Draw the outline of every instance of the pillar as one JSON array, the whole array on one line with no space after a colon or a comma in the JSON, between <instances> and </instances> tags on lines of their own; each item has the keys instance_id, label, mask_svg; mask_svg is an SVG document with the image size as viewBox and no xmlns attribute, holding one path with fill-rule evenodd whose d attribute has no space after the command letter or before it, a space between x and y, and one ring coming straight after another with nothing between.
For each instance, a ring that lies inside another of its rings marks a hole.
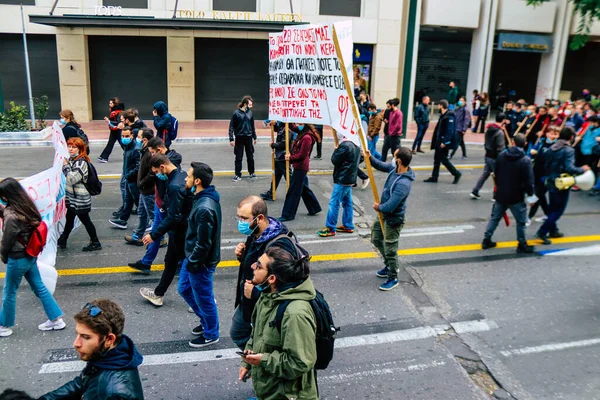
<instances>
[{"instance_id":1,"label":"pillar","mask_svg":"<svg viewBox=\"0 0 600 400\"><path fill-rule=\"evenodd\" d=\"M178 118L179 121L190 122L195 120L195 64L194 41L193 31L168 31L167 36L167 58L168 62L167 71L168 77L167 81L168 89L168 104L169 112Z\"/></svg>"},{"instance_id":2,"label":"pillar","mask_svg":"<svg viewBox=\"0 0 600 400\"><path fill-rule=\"evenodd\" d=\"M488 92L489 88L490 74L494 48L493 48L498 8L498 0L480 0L482 1L478 27L474 30L471 49L467 85L467 87L462 88L468 99L473 90L478 90L481 92Z\"/></svg>"},{"instance_id":3,"label":"pillar","mask_svg":"<svg viewBox=\"0 0 600 400\"><path fill-rule=\"evenodd\" d=\"M89 65L88 44L87 36L83 34L83 28L57 28L56 40L59 69L60 92L61 96L61 108L72 110L77 120L81 122L87 122L92 121L91 91Z\"/></svg>"},{"instance_id":4,"label":"pillar","mask_svg":"<svg viewBox=\"0 0 600 400\"><path fill-rule=\"evenodd\" d=\"M409 65L406 59L404 71L404 82L409 82L409 85L404 85L402 93L402 106L404 121L403 119L404 135L408 132L407 126L407 122L414 120L413 108L414 108L413 98L415 91L417 67L419 47L419 43L421 20L422 0L414 0L410 3L414 8L411 13L409 8L409 19L407 22L407 46L405 50L406 55L410 52L411 59Z\"/></svg>"}]
</instances>

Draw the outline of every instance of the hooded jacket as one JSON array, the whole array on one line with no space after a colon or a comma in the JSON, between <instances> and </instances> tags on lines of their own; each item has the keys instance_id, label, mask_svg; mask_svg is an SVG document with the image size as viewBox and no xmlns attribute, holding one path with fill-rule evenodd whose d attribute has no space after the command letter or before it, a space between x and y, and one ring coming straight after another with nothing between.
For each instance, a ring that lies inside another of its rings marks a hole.
<instances>
[{"instance_id":1,"label":"hooded jacket","mask_svg":"<svg viewBox=\"0 0 600 400\"><path fill-rule=\"evenodd\" d=\"M166 194L168 183L168 181L163 181L156 178L155 185L155 202L158 207L161 208L163 207L163 199ZM165 154L172 164L174 164L179 171L181 168L182 156L174 150L168 150Z\"/></svg>"},{"instance_id":2,"label":"hooded jacket","mask_svg":"<svg viewBox=\"0 0 600 400\"><path fill-rule=\"evenodd\" d=\"M250 137L256 140L257 136L255 130L254 119L252 111L249 108L246 112L241 109L237 109L233 114L230 121L229 130L229 140L230 142L234 141L236 137Z\"/></svg>"},{"instance_id":3,"label":"hooded jacket","mask_svg":"<svg viewBox=\"0 0 600 400\"><path fill-rule=\"evenodd\" d=\"M312 131L311 132L306 126L303 131L299 135L296 140L292 143L292 147L290 153L290 161L295 171L296 170L309 171L310 159L310 155L314 144L317 140Z\"/></svg>"},{"instance_id":4,"label":"hooded jacket","mask_svg":"<svg viewBox=\"0 0 600 400\"><path fill-rule=\"evenodd\" d=\"M276 139L274 143L271 143L270 147L275 150L275 157L276 161L285 161L286 136L285 133L285 124L281 123L282 122L277 122L274 128L276 134Z\"/></svg>"},{"instance_id":5,"label":"hooded jacket","mask_svg":"<svg viewBox=\"0 0 600 400\"><path fill-rule=\"evenodd\" d=\"M215 187L211 185L195 195L193 199L194 203L188 219L188 226L185 241L185 254L188 260L186 268L189 272L197 272L202 268L206 266L216 266L220 261L220 253L221 231L222 218L219 193L216 191Z\"/></svg>"},{"instance_id":6,"label":"hooded jacket","mask_svg":"<svg viewBox=\"0 0 600 400\"><path fill-rule=\"evenodd\" d=\"M139 119L130 124L129 126L133 135L134 139L136 138L140 129L145 128L147 127L144 121L140 119Z\"/></svg>"},{"instance_id":7,"label":"hooded jacket","mask_svg":"<svg viewBox=\"0 0 600 400\"><path fill-rule=\"evenodd\" d=\"M355 184L357 179L358 167L360 159L360 149L352 142L348 140L342 140L332 154L331 161L334 166L333 177L334 184L337 184L345 186L351 186Z\"/></svg>"},{"instance_id":8,"label":"hooded jacket","mask_svg":"<svg viewBox=\"0 0 600 400\"><path fill-rule=\"evenodd\" d=\"M407 172L400 174L396 172L396 166L395 162L391 163L385 163L372 156L370 158L372 166L377 170L388 173L384 186L378 210L382 212L384 221L391 226L399 226L405 222L406 203L416 176L413 170L409 167Z\"/></svg>"},{"instance_id":9,"label":"hooded jacket","mask_svg":"<svg viewBox=\"0 0 600 400\"><path fill-rule=\"evenodd\" d=\"M449 110L442 114L435 127L431 142L431 149L435 150L439 149L442 143L444 144L447 149L452 150L456 148L458 144L456 136L456 118L453 112Z\"/></svg>"},{"instance_id":10,"label":"hooded jacket","mask_svg":"<svg viewBox=\"0 0 600 400\"><path fill-rule=\"evenodd\" d=\"M535 181L535 185L544 184L541 180L545 173L545 154L549 149L555 142L551 142L544 136L533 148L532 150L536 150L537 152L536 156L529 155L533 162L533 166Z\"/></svg>"},{"instance_id":11,"label":"hooded jacket","mask_svg":"<svg viewBox=\"0 0 600 400\"><path fill-rule=\"evenodd\" d=\"M89 361L79 376L57 389L42 396L40 400L76 399L89 400L107 399L134 400L144 400L143 390L138 370L138 366L142 364L143 358L130 338L122 334L121 342L104 356L97 360Z\"/></svg>"},{"instance_id":12,"label":"hooded jacket","mask_svg":"<svg viewBox=\"0 0 600 400\"><path fill-rule=\"evenodd\" d=\"M132 138L131 142L127 145L123 145L123 164L122 173L124 178L129 182L136 182L137 180L140 162L140 150L135 139Z\"/></svg>"},{"instance_id":13,"label":"hooded jacket","mask_svg":"<svg viewBox=\"0 0 600 400\"><path fill-rule=\"evenodd\" d=\"M192 208L193 200L191 192L185 188L185 181L187 173L178 169L174 169L168 176L167 183L167 188L163 200L162 208L164 209L165 216L159 226L153 226L150 236L155 241L162 236L169 232L183 230L184 234L187 228L187 219Z\"/></svg>"},{"instance_id":14,"label":"hooded jacket","mask_svg":"<svg viewBox=\"0 0 600 400\"><path fill-rule=\"evenodd\" d=\"M583 174L586 170L575 166L575 151L568 141L560 138L556 143L555 142L545 154L545 169L547 180L546 179L548 190L558 191L555 185L555 179L563 173L566 173L573 176Z\"/></svg>"},{"instance_id":15,"label":"hooded jacket","mask_svg":"<svg viewBox=\"0 0 600 400\"><path fill-rule=\"evenodd\" d=\"M455 108L454 112L456 119L456 131L461 133L465 133L469 128L471 121L471 114L467 107L463 105L463 106Z\"/></svg>"},{"instance_id":16,"label":"hooded jacket","mask_svg":"<svg viewBox=\"0 0 600 400\"><path fill-rule=\"evenodd\" d=\"M0 207L0 216L2 219L2 236L0 244L0 253L2 262L6 264L8 262L8 258L15 259L20 259L26 257L25 244L29 242L29 239L33 231L33 227L27 227L23 221L19 219L17 215L10 206L4 207Z\"/></svg>"},{"instance_id":17,"label":"hooded jacket","mask_svg":"<svg viewBox=\"0 0 600 400\"><path fill-rule=\"evenodd\" d=\"M140 149L140 156L141 154L137 178L137 182L139 190L142 195L151 195L155 193L155 184L157 179L156 176L152 171L150 163L152 155L146 147Z\"/></svg>"},{"instance_id":18,"label":"hooded jacket","mask_svg":"<svg viewBox=\"0 0 600 400\"><path fill-rule=\"evenodd\" d=\"M254 235L249 235L245 243L245 249L242 254L238 259L240 264L237 283L235 307L241 304L244 318L245 321L250 321L254 307L260 295L259 289L254 288L250 299L245 298L243 288L246 280L252 280L254 275L253 271L251 267L265 251L267 245L279 235L288 233L287 227L277 219L269 217L269 225L258 238ZM284 237L275 241L286 240Z\"/></svg>"},{"instance_id":19,"label":"hooded jacket","mask_svg":"<svg viewBox=\"0 0 600 400\"><path fill-rule=\"evenodd\" d=\"M308 278L297 286L278 292L272 293L268 292L262 293L252 316L253 331L250 339L246 346L246 350L251 350L256 353L262 353L263 357L259 366L251 367L252 384L258 398L264 400L287 400L293 398L299 400L317 400L318 398L314 366L317 360L316 345L316 319L309 301L315 298L316 293L312 280ZM271 322L276 319L277 310L280 302L291 300L284 314L281 326L281 333ZM249 364L243 363L246 368Z\"/></svg>"},{"instance_id":20,"label":"hooded jacket","mask_svg":"<svg viewBox=\"0 0 600 400\"><path fill-rule=\"evenodd\" d=\"M495 180L497 189L496 194L496 201L507 206L524 202L525 194L531 196L534 192L534 182L532 164L530 158L526 156L523 149L514 146L502 153L497 157L495 167Z\"/></svg>"},{"instance_id":21,"label":"hooded jacket","mask_svg":"<svg viewBox=\"0 0 600 400\"><path fill-rule=\"evenodd\" d=\"M459 90L457 86L453 86L455 87L450 88L446 99L447 100L449 104L456 104L459 98Z\"/></svg>"},{"instance_id":22,"label":"hooded jacket","mask_svg":"<svg viewBox=\"0 0 600 400\"><path fill-rule=\"evenodd\" d=\"M501 126L497 124L493 123L487 126L485 134L485 157L493 159L496 159L501 152L505 150L506 144L505 136Z\"/></svg>"},{"instance_id":23,"label":"hooded jacket","mask_svg":"<svg viewBox=\"0 0 600 400\"><path fill-rule=\"evenodd\" d=\"M67 141L71 138L78 138L80 137L78 132L80 128L79 125L74 122L71 121L66 124L62 129L63 134L65 139L65 141Z\"/></svg>"},{"instance_id":24,"label":"hooded jacket","mask_svg":"<svg viewBox=\"0 0 600 400\"><path fill-rule=\"evenodd\" d=\"M156 136L160 137L164 142L166 147L170 149L171 140L168 134L171 128L171 121L172 117L168 110L167 105L163 101L159 101L154 104L154 108L157 112L158 115L153 117L154 125L157 132Z\"/></svg>"}]
</instances>

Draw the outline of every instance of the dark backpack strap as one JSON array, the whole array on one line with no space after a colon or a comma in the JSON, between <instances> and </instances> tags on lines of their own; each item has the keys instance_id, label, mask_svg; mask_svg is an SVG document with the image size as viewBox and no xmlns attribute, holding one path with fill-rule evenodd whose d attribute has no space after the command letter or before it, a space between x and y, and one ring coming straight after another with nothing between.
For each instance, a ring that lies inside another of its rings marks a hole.
<instances>
[{"instance_id":1,"label":"dark backpack strap","mask_svg":"<svg viewBox=\"0 0 600 400\"><path fill-rule=\"evenodd\" d=\"M293 300L287 300L280 303L277 310L275 320L269 323L269 326L273 327L274 326L276 327L279 333L281 333L282 322L284 314L288 306L291 302Z\"/></svg>"}]
</instances>

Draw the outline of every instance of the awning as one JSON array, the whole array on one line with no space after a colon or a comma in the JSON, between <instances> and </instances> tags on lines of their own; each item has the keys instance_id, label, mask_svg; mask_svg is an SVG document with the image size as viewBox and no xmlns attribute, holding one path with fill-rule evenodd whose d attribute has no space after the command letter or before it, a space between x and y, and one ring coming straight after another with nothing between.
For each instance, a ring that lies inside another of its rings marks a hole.
<instances>
[{"instance_id":1,"label":"awning","mask_svg":"<svg viewBox=\"0 0 600 400\"><path fill-rule=\"evenodd\" d=\"M79 15L29 15L30 22L49 26L60 27L128 28L149 29L182 29L205 30L227 30L244 31L267 32L281 32L286 25L306 24L306 22L276 21L236 20L201 19L179 18L156 18L149 16L101 16Z\"/></svg>"}]
</instances>

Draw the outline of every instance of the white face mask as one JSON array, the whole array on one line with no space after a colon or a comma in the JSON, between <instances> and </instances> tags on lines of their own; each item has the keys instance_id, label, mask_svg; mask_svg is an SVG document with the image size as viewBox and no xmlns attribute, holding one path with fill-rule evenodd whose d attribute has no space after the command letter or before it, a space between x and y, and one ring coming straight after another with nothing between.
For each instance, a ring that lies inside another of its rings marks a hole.
<instances>
[{"instance_id":1,"label":"white face mask","mask_svg":"<svg viewBox=\"0 0 600 400\"><path fill-rule=\"evenodd\" d=\"M565 115L570 116L572 112L571 110L565 110Z\"/></svg>"}]
</instances>

